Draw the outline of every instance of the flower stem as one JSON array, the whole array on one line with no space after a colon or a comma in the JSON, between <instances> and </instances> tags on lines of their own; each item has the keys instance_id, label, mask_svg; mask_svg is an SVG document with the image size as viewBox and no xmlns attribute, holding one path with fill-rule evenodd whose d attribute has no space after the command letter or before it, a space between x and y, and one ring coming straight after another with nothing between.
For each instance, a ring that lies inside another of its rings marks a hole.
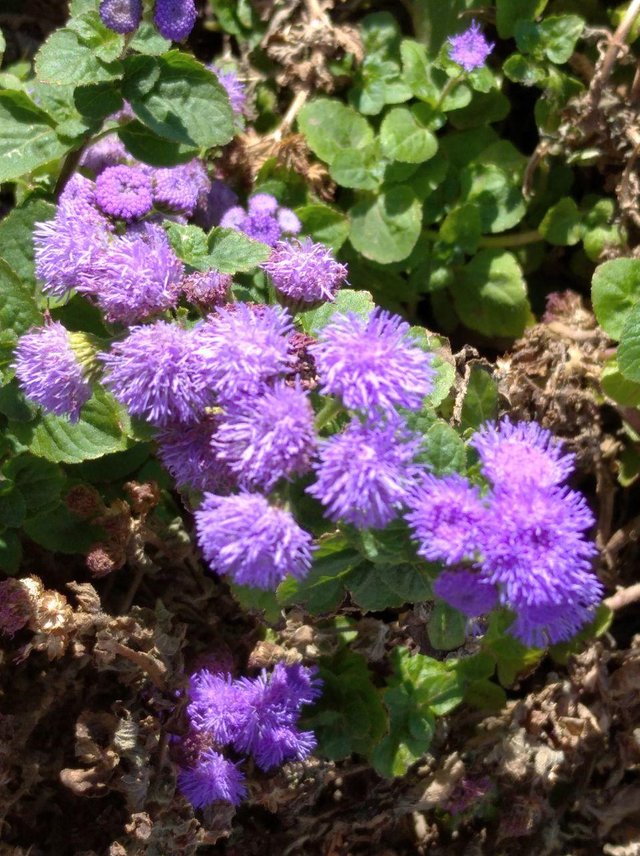
<instances>
[{"instance_id":1,"label":"flower stem","mask_svg":"<svg viewBox=\"0 0 640 856\"><path fill-rule=\"evenodd\" d=\"M514 248L544 241L543 237L536 229L522 232L502 235L480 237L479 246L485 248Z\"/></svg>"},{"instance_id":2,"label":"flower stem","mask_svg":"<svg viewBox=\"0 0 640 856\"><path fill-rule=\"evenodd\" d=\"M435 108L436 111L441 110L443 104L446 99L461 82L466 78L466 74L463 72L456 77L449 78L443 89Z\"/></svg>"},{"instance_id":3,"label":"flower stem","mask_svg":"<svg viewBox=\"0 0 640 856\"><path fill-rule=\"evenodd\" d=\"M318 432L338 414L342 408L341 403L335 399L329 397L315 418L315 427Z\"/></svg>"}]
</instances>

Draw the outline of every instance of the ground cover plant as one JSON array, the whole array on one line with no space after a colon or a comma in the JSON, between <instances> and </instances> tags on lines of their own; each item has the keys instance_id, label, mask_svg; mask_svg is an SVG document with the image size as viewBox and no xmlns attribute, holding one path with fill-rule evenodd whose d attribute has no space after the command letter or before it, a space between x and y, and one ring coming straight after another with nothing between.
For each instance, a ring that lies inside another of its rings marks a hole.
<instances>
[{"instance_id":1,"label":"ground cover plant","mask_svg":"<svg viewBox=\"0 0 640 856\"><path fill-rule=\"evenodd\" d=\"M3 852L14 854L359 853L635 854L639 852L637 485L640 468L640 292L637 107L640 0L615 6L559 0L409 0L405 3L241 0L73 0L40 6L11 2L0 14L0 322L0 630L2 657L0 771Z\"/></svg>"}]
</instances>

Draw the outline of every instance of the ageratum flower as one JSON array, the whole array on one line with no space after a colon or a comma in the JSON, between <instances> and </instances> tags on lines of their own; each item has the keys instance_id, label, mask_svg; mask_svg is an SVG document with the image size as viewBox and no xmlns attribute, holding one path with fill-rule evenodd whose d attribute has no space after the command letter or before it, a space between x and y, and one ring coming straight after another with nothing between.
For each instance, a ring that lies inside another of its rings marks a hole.
<instances>
[{"instance_id":1,"label":"ageratum flower","mask_svg":"<svg viewBox=\"0 0 640 856\"><path fill-rule=\"evenodd\" d=\"M244 783L244 776L237 765L225 758L210 747L203 751L192 768L186 769L180 769L177 780L178 786L181 792L195 808L203 808L219 800L238 806L246 796L246 787Z\"/></svg>"},{"instance_id":2,"label":"ageratum flower","mask_svg":"<svg viewBox=\"0 0 640 856\"><path fill-rule=\"evenodd\" d=\"M288 386L279 381L272 389L266 390L261 396L242 401L229 407L212 441L219 460L225 463L237 476L243 486L260 489L268 492L282 479L289 479L307 472L310 466L310 459L315 445L314 414L306 393L298 386Z\"/></svg>"},{"instance_id":3,"label":"ageratum flower","mask_svg":"<svg viewBox=\"0 0 640 856\"><path fill-rule=\"evenodd\" d=\"M417 553L430 561L442 560L454 565L466 558L472 558L478 549L480 528L486 516L486 510L478 488L456 473L440 478L427 473L407 499L409 510L405 517L418 543Z\"/></svg>"},{"instance_id":4,"label":"ageratum flower","mask_svg":"<svg viewBox=\"0 0 640 856\"><path fill-rule=\"evenodd\" d=\"M157 426L165 426L174 423L193 423L212 402L213 393L196 354L192 332L161 320L149 325L132 327L127 338L112 344L110 352L100 355L106 369L104 381L119 401L135 416L143 417Z\"/></svg>"},{"instance_id":5,"label":"ageratum flower","mask_svg":"<svg viewBox=\"0 0 640 856\"><path fill-rule=\"evenodd\" d=\"M219 82L225 90L229 99L233 113L238 117L242 116L244 112L247 98L245 86L239 79L235 71L222 69L214 64L207 66L216 76Z\"/></svg>"},{"instance_id":6,"label":"ageratum flower","mask_svg":"<svg viewBox=\"0 0 640 856\"><path fill-rule=\"evenodd\" d=\"M187 486L197 490L208 491L225 494L231 491L236 484L236 478L225 462L218 459L211 444L220 420L213 416L204 416L201 420L191 425L182 424L168 425L157 433L158 454L163 464L174 478L178 486Z\"/></svg>"},{"instance_id":7,"label":"ageratum flower","mask_svg":"<svg viewBox=\"0 0 640 856\"><path fill-rule=\"evenodd\" d=\"M577 596L574 591L571 597L561 602L550 604L529 605L523 609L519 607L514 621L508 631L527 646L542 648L571 640L589 622L594 620L596 607L601 597L594 599L591 593L585 592L584 596Z\"/></svg>"},{"instance_id":8,"label":"ageratum flower","mask_svg":"<svg viewBox=\"0 0 640 856\"><path fill-rule=\"evenodd\" d=\"M291 364L287 338L292 328L291 319L287 312L279 307L263 306L252 308L248 304L239 303L226 308L219 308L202 324L194 330L197 346L196 354L222 402L236 402L243 396L259 394L264 390L265 384L287 371Z\"/></svg>"},{"instance_id":9,"label":"ageratum flower","mask_svg":"<svg viewBox=\"0 0 640 856\"><path fill-rule=\"evenodd\" d=\"M144 320L176 306L181 290L184 267L173 250L163 229L157 224L143 223L130 227L125 235L113 238L95 261L92 267L81 274L77 290L93 295L108 320L113 323L131 324Z\"/></svg>"},{"instance_id":10,"label":"ageratum flower","mask_svg":"<svg viewBox=\"0 0 640 856\"><path fill-rule=\"evenodd\" d=\"M78 420L81 408L91 398L91 386L86 377L85 372L72 343L72 339L66 328L60 322L51 322L45 326L33 329L19 339L15 352L14 368L21 387L28 399L41 406L47 411L60 416L67 415L73 423Z\"/></svg>"},{"instance_id":11,"label":"ageratum flower","mask_svg":"<svg viewBox=\"0 0 640 856\"><path fill-rule=\"evenodd\" d=\"M113 217L129 221L139 219L147 214L153 206L153 197L151 181L148 175L140 168L123 165L106 167L97 177L95 195L97 204L103 212Z\"/></svg>"},{"instance_id":12,"label":"ageratum flower","mask_svg":"<svg viewBox=\"0 0 640 856\"><path fill-rule=\"evenodd\" d=\"M432 390L434 373L431 354L423 350L410 335L410 326L399 317L376 308L366 320L353 313L334 315L331 321L320 333L318 343L309 348L315 358L323 393L338 396L347 408L375 416L382 412L388 414L398 407L416 409L420 407L424 398Z\"/></svg>"},{"instance_id":13,"label":"ageratum flower","mask_svg":"<svg viewBox=\"0 0 640 856\"><path fill-rule=\"evenodd\" d=\"M205 203L211 187L211 183L204 164L197 158L188 163L170 168L162 168L149 170L153 183L154 200L157 205L188 217L192 216L197 206Z\"/></svg>"},{"instance_id":14,"label":"ageratum flower","mask_svg":"<svg viewBox=\"0 0 640 856\"><path fill-rule=\"evenodd\" d=\"M434 594L469 617L477 617L488 613L498 604L498 590L496 586L488 582L479 572L465 568L443 571L433 585Z\"/></svg>"},{"instance_id":15,"label":"ageratum flower","mask_svg":"<svg viewBox=\"0 0 640 856\"><path fill-rule=\"evenodd\" d=\"M182 280L182 290L187 300L204 310L210 310L225 303L227 299L232 282L232 276L211 270L203 272L197 271L190 274Z\"/></svg>"},{"instance_id":16,"label":"ageratum flower","mask_svg":"<svg viewBox=\"0 0 640 856\"><path fill-rule=\"evenodd\" d=\"M220 226L228 228L233 228L243 232L254 239L273 246L279 241L283 233L296 234L302 229L300 222L294 213L289 209L280 207L275 197L266 193L259 193L249 199L247 212L240 206L235 206L227 210L221 219Z\"/></svg>"},{"instance_id":17,"label":"ageratum flower","mask_svg":"<svg viewBox=\"0 0 640 856\"><path fill-rule=\"evenodd\" d=\"M548 487L562 483L573 473L575 464L575 455L563 452L562 445L550 432L534 422L511 423L508 418L504 418L497 426L491 423L483 426L474 435L470 443L478 453L484 475L497 486L506 486L521 482L530 481L541 487Z\"/></svg>"},{"instance_id":18,"label":"ageratum flower","mask_svg":"<svg viewBox=\"0 0 640 856\"><path fill-rule=\"evenodd\" d=\"M140 23L143 11L142 6L142 0L101 0L99 10L100 16L104 25L113 31L120 34L127 34L136 30Z\"/></svg>"},{"instance_id":19,"label":"ageratum flower","mask_svg":"<svg viewBox=\"0 0 640 856\"><path fill-rule=\"evenodd\" d=\"M237 585L246 585L265 590L273 590L289 574L299 579L307 575L311 562L311 536L300 528L288 511L272 506L262 495L246 493L232 496L221 496L205 492L202 505L195 515L198 542L208 563L216 573L229 575Z\"/></svg>"},{"instance_id":20,"label":"ageratum flower","mask_svg":"<svg viewBox=\"0 0 640 856\"><path fill-rule=\"evenodd\" d=\"M238 201L238 196L229 185L220 179L216 179L211 183L211 187L205 199L196 211L193 220L207 230L213 227L219 225L222 218L227 211L237 205ZM240 208L244 217L244 209Z\"/></svg>"},{"instance_id":21,"label":"ageratum flower","mask_svg":"<svg viewBox=\"0 0 640 856\"><path fill-rule=\"evenodd\" d=\"M197 13L194 0L155 0L154 19L156 26L163 37L172 41L182 41L189 36L197 18Z\"/></svg>"},{"instance_id":22,"label":"ageratum flower","mask_svg":"<svg viewBox=\"0 0 640 856\"><path fill-rule=\"evenodd\" d=\"M332 520L343 520L359 528L383 528L396 517L412 486L412 481L420 470L413 463L422 441L410 435L397 419L381 425L367 425L355 420L341 433L322 442L316 472L316 482L306 490L325 506L327 517Z\"/></svg>"},{"instance_id":23,"label":"ageratum flower","mask_svg":"<svg viewBox=\"0 0 640 856\"><path fill-rule=\"evenodd\" d=\"M81 157L80 165L91 171L97 176L108 167L117 165L122 163L130 157L124 145L119 138L116 133L111 133L88 146Z\"/></svg>"},{"instance_id":24,"label":"ageratum flower","mask_svg":"<svg viewBox=\"0 0 640 856\"><path fill-rule=\"evenodd\" d=\"M271 279L283 303L295 309L307 309L326 301L332 301L336 293L345 280L348 272L346 266L337 262L328 248L320 243L314 243L309 237L301 241L277 242L268 260L261 265Z\"/></svg>"},{"instance_id":25,"label":"ageratum flower","mask_svg":"<svg viewBox=\"0 0 640 856\"><path fill-rule=\"evenodd\" d=\"M245 687L232 679L231 675L225 672L215 672L205 668L198 671L191 676L189 688L189 703L187 712L192 728L199 732L207 732L219 746L224 747L237 740L240 733L246 728L248 713Z\"/></svg>"},{"instance_id":26,"label":"ageratum flower","mask_svg":"<svg viewBox=\"0 0 640 856\"><path fill-rule=\"evenodd\" d=\"M494 44L488 42L480 30L479 23L472 21L471 26L462 33L448 38L449 48L449 56L451 60L461 66L465 71L470 72L477 68L483 66L493 49Z\"/></svg>"}]
</instances>

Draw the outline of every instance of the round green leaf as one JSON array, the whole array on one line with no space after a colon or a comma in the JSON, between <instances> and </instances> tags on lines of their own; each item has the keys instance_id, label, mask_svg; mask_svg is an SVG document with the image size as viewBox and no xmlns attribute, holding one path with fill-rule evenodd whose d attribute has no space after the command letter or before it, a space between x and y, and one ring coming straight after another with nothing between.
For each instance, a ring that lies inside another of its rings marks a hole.
<instances>
[{"instance_id":1,"label":"round green leaf","mask_svg":"<svg viewBox=\"0 0 640 856\"><path fill-rule=\"evenodd\" d=\"M432 111L425 105L416 105L412 108L398 107L391 109L382 122L380 135L383 152L392 160L409 163L421 163L430 159L436 154L438 147L437 139L434 135L426 126L428 122L432 117Z\"/></svg>"},{"instance_id":2,"label":"round green leaf","mask_svg":"<svg viewBox=\"0 0 640 856\"><path fill-rule=\"evenodd\" d=\"M636 305L627 316L622 332L617 354L619 368L624 377L640 384L640 305Z\"/></svg>"},{"instance_id":3,"label":"round green leaf","mask_svg":"<svg viewBox=\"0 0 640 856\"><path fill-rule=\"evenodd\" d=\"M628 258L620 258L605 262L596 269L592 282L592 300L594 312L599 323L606 333L614 339L620 339L627 316L640 299L640 260Z\"/></svg>"},{"instance_id":4,"label":"round green leaf","mask_svg":"<svg viewBox=\"0 0 640 856\"><path fill-rule=\"evenodd\" d=\"M300 112L298 119L299 128L306 138L308 145L319 158L330 164L342 149L356 149L367 146L373 142L374 136L373 131L368 122L353 109L334 99L321 98L308 103Z\"/></svg>"},{"instance_id":5,"label":"round green leaf","mask_svg":"<svg viewBox=\"0 0 640 856\"><path fill-rule=\"evenodd\" d=\"M411 189L404 186L392 186L378 196L363 199L350 209L351 225L350 240L355 249L368 259L384 264L403 260L411 253L419 237L422 223L422 211L420 203Z\"/></svg>"}]
</instances>

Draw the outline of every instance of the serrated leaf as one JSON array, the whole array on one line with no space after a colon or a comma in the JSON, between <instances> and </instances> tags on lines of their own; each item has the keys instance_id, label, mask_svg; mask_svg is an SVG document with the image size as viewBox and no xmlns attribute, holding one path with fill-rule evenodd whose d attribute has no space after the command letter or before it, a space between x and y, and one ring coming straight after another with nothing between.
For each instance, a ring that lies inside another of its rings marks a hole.
<instances>
[{"instance_id":1,"label":"serrated leaf","mask_svg":"<svg viewBox=\"0 0 640 856\"><path fill-rule=\"evenodd\" d=\"M466 465L466 446L456 431L443 420L438 418L427 430L423 440L422 450L419 456L419 460L427 465L430 471L438 475L442 475L463 471Z\"/></svg>"},{"instance_id":2,"label":"serrated leaf","mask_svg":"<svg viewBox=\"0 0 640 856\"><path fill-rule=\"evenodd\" d=\"M640 408L640 384L626 378L621 374L618 364L617 359L614 357L607 361L603 368L600 380L603 392L619 404L629 407Z\"/></svg>"},{"instance_id":3,"label":"serrated leaf","mask_svg":"<svg viewBox=\"0 0 640 856\"><path fill-rule=\"evenodd\" d=\"M607 334L616 340L620 339L624 325L629 314L640 300L640 259L620 258L607 261L596 269L592 282L592 302L597 321Z\"/></svg>"},{"instance_id":4,"label":"serrated leaf","mask_svg":"<svg viewBox=\"0 0 640 856\"><path fill-rule=\"evenodd\" d=\"M329 324L334 314L339 313L353 313L366 320L376 306L370 293L366 291L354 291L350 289L342 289L337 294L334 300L326 303L315 309L304 312L298 316L303 329L309 333L317 333Z\"/></svg>"},{"instance_id":5,"label":"serrated leaf","mask_svg":"<svg viewBox=\"0 0 640 856\"><path fill-rule=\"evenodd\" d=\"M281 608L278 602L275 591L265 591L247 586L241 586L231 583L229 587L234 597L244 611L251 613L256 613L261 614L266 622L272 624L276 624L279 620L281 616Z\"/></svg>"},{"instance_id":6,"label":"serrated leaf","mask_svg":"<svg viewBox=\"0 0 640 856\"><path fill-rule=\"evenodd\" d=\"M353 568L362 561L360 554L355 550L344 547L344 543L340 540L321 544L313 557L312 569L304 580L297 580L289 576L279 586L277 592L278 602L284 606L295 604L305 605L310 614L318 614L331 611L336 608L344 597L344 579Z\"/></svg>"},{"instance_id":7,"label":"serrated leaf","mask_svg":"<svg viewBox=\"0 0 640 856\"><path fill-rule=\"evenodd\" d=\"M13 481L22 494L26 501L26 506L30 515L36 514L57 504L63 486L65 482L65 477L60 467L49 461L28 454L24 454L11 459L3 469L3 474Z\"/></svg>"},{"instance_id":8,"label":"serrated leaf","mask_svg":"<svg viewBox=\"0 0 640 856\"><path fill-rule=\"evenodd\" d=\"M353 109L334 99L320 98L310 102L303 107L298 116L298 125L312 151L322 160L331 165L338 152L343 150L364 148L372 143L374 138L373 130L367 121Z\"/></svg>"},{"instance_id":9,"label":"serrated leaf","mask_svg":"<svg viewBox=\"0 0 640 856\"><path fill-rule=\"evenodd\" d=\"M449 651L460 647L465 643L467 619L463 614L443 601L437 601L427 623L427 630L431 644L435 649Z\"/></svg>"},{"instance_id":10,"label":"serrated leaf","mask_svg":"<svg viewBox=\"0 0 640 856\"><path fill-rule=\"evenodd\" d=\"M354 248L361 253L364 257L383 264L404 260L411 253L420 235L422 223L422 206L410 187L394 185L381 192L378 196L364 198L355 204L349 212L352 222L350 240Z\"/></svg>"},{"instance_id":11,"label":"serrated leaf","mask_svg":"<svg viewBox=\"0 0 640 856\"><path fill-rule=\"evenodd\" d=\"M350 226L346 215L340 210L321 203L313 203L296 208L295 212L302 223L302 233L310 236L316 241L323 243L337 252L348 238Z\"/></svg>"},{"instance_id":12,"label":"serrated leaf","mask_svg":"<svg viewBox=\"0 0 640 856\"><path fill-rule=\"evenodd\" d=\"M177 255L182 261L198 270L204 271L211 268L207 239L207 235L200 227L193 225L185 225L165 220L164 227L172 247Z\"/></svg>"},{"instance_id":13,"label":"serrated leaf","mask_svg":"<svg viewBox=\"0 0 640 856\"><path fill-rule=\"evenodd\" d=\"M124 145L131 155L147 164L158 167L170 167L187 162L197 155L198 149L192 145L188 146L170 141L160 136L136 119L118 129L118 135Z\"/></svg>"},{"instance_id":14,"label":"serrated leaf","mask_svg":"<svg viewBox=\"0 0 640 856\"><path fill-rule=\"evenodd\" d=\"M104 25L97 11L91 10L80 15L71 17L68 23L68 28L77 34L83 44L90 48L98 59L108 63L118 59L121 55L124 47L124 37Z\"/></svg>"},{"instance_id":15,"label":"serrated leaf","mask_svg":"<svg viewBox=\"0 0 640 856\"><path fill-rule=\"evenodd\" d=\"M571 197L564 197L547 211L538 229L549 243L560 246L573 246L581 240L583 232L582 218L576 203Z\"/></svg>"},{"instance_id":16,"label":"serrated leaf","mask_svg":"<svg viewBox=\"0 0 640 856\"><path fill-rule=\"evenodd\" d=\"M390 110L383 119L380 131L380 136L382 148L386 156L392 160L409 163L422 163L432 158L438 150L438 141L428 126L433 119L433 112L428 106L419 104L411 107L397 107Z\"/></svg>"},{"instance_id":17,"label":"serrated leaf","mask_svg":"<svg viewBox=\"0 0 640 856\"><path fill-rule=\"evenodd\" d=\"M345 579L345 583L356 603L365 611L377 611L400 606L406 603L422 602L430 597L432 576L426 566L406 564L386 564L363 563L353 570Z\"/></svg>"},{"instance_id":18,"label":"serrated leaf","mask_svg":"<svg viewBox=\"0 0 640 856\"><path fill-rule=\"evenodd\" d=\"M209 266L222 273L232 274L249 271L268 259L272 250L268 245L250 238L238 230L220 227L215 227L209 234L208 238Z\"/></svg>"},{"instance_id":19,"label":"serrated leaf","mask_svg":"<svg viewBox=\"0 0 640 856\"><path fill-rule=\"evenodd\" d=\"M514 34L516 25L520 20L534 21L543 12L547 4L548 0L496 0L496 13L498 33L501 39L511 38Z\"/></svg>"},{"instance_id":20,"label":"serrated leaf","mask_svg":"<svg viewBox=\"0 0 640 856\"><path fill-rule=\"evenodd\" d=\"M105 536L101 528L90 524L85 520L72 513L64 504L60 503L51 510L45 511L27 519L24 524L24 530L31 539L49 551L67 554L86 554L92 545Z\"/></svg>"},{"instance_id":21,"label":"serrated leaf","mask_svg":"<svg viewBox=\"0 0 640 856\"><path fill-rule=\"evenodd\" d=\"M378 147L375 142L370 145L357 148L348 148L342 149L336 153L330 166L330 174L334 181L340 185L347 188L367 190L374 190L380 185L383 176L384 166L381 161Z\"/></svg>"},{"instance_id":22,"label":"serrated leaf","mask_svg":"<svg viewBox=\"0 0 640 856\"><path fill-rule=\"evenodd\" d=\"M15 344L18 336L25 332L32 326L39 323L41 319L32 290L27 282L23 282L16 273L4 259L0 258L0 332Z\"/></svg>"},{"instance_id":23,"label":"serrated leaf","mask_svg":"<svg viewBox=\"0 0 640 856\"><path fill-rule=\"evenodd\" d=\"M118 60L106 62L99 58L93 47L83 43L77 33L66 27L54 32L41 47L35 59L35 68L38 78L43 82L58 86L71 85L75 86L98 83L104 81L115 80L123 75L123 66Z\"/></svg>"},{"instance_id":24,"label":"serrated leaf","mask_svg":"<svg viewBox=\"0 0 640 856\"><path fill-rule=\"evenodd\" d=\"M126 70L122 92L138 118L159 136L185 146L209 148L226 144L234 135L233 115L227 94L215 75L194 58L178 50L174 50L157 57L134 55L126 60Z\"/></svg>"},{"instance_id":25,"label":"serrated leaf","mask_svg":"<svg viewBox=\"0 0 640 856\"><path fill-rule=\"evenodd\" d=\"M476 429L484 423L496 418L498 411L498 390L497 385L487 370L475 364L470 371L461 411L460 423L463 431L470 428Z\"/></svg>"},{"instance_id":26,"label":"serrated leaf","mask_svg":"<svg viewBox=\"0 0 640 856\"><path fill-rule=\"evenodd\" d=\"M488 232L497 233L512 228L522 220L526 211L526 206L521 187L526 160L509 141L503 140L488 147L472 162L465 167L460 176L461 194L461 202L474 202L479 210L483 233Z\"/></svg>"},{"instance_id":27,"label":"serrated leaf","mask_svg":"<svg viewBox=\"0 0 640 856\"><path fill-rule=\"evenodd\" d=\"M13 181L34 170L63 156L68 151L68 146L60 140L55 132L51 118L43 111L38 108L25 93L17 91L0 91L0 183Z\"/></svg>"},{"instance_id":28,"label":"serrated leaf","mask_svg":"<svg viewBox=\"0 0 640 856\"><path fill-rule=\"evenodd\" d=\"M160 55L168 51L171 47L171 42L160 35L155 26L150 22L142 21L129 44L130 49L140 54L155 56Z\"/></svg>"},{"instance_id":29,"label":"serrated leaf","mask_svg":"<svg viewBox=\"0 0 640 856\"><path fill-rule=\"evenodd\" d=\"M636 305L628 314L623 327L617 352L617 358L620 371L624 377L636 383L640 383L640 305Z\"/></svg>"},{"instance_id":30,"label":"serrated leaf","mask_svg":"<svg viewBox=\"0 0 640 856\"><path fill-rule=\"evenodd\" d=\"M32 234L35 223L52 219L55 212L55 206L40 198L30 197L20 205L12 209L0 222L0 254L23 282L35 282L33 236Z\"/></svg>"}]
</instances>

